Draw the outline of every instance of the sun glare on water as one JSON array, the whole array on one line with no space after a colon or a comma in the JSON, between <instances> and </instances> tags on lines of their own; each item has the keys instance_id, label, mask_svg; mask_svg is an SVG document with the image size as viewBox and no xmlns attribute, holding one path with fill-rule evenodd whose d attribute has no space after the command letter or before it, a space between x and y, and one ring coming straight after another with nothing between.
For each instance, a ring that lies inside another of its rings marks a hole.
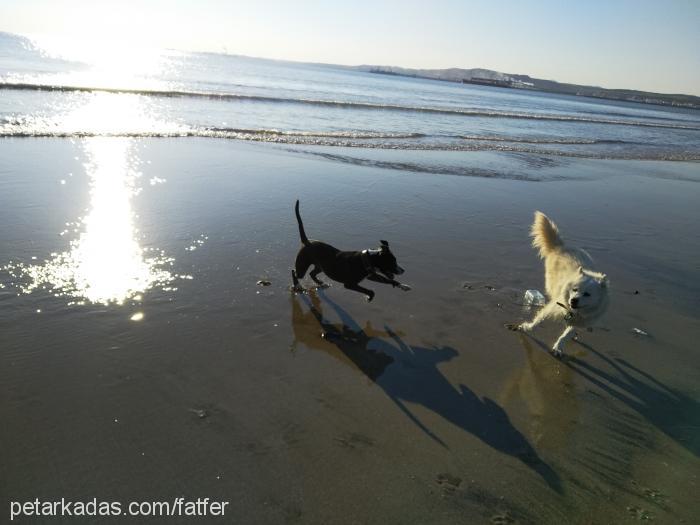
<instances>
[{"instance_id":1,"label":"sun glare on water","mask_svg":"<svg viewBox=\"0 0 700 525\"><path fill-rule=\"evenodd\" d=\"M148 114L148 106L144 96L130 94L120 94L92 92L82 105L64 115L56 117L55 122L46 122L41 125L47 127L51 126L62 133L78 135L83 134L91 135L118 136L160 134L177 134L185 132L186 128L174 122L156 118Z\"/></svg>"},{"instance_id":2,"label":"sun glare on water","mask_svg":"<svg viewBox=\"0 0 700 525\"><path fill-rule=\"evenodd\" d=\"M76 63L81 66L68 73L60 73L50 77L51 83L74 86L116 89L166 89L167 85L162 80L162 76L174 67L173 58L179 54L173 51L168 52L154 48L129 44L127 40L91 39L74 39L44 36L31 39L44 55Z\"/></svg>"},{"instance_id":3,"label":"sun glare on water","mask_svg":"<svg viewBox=\"0 0 700 525\"><path fill-rule=\"evenodd\" d=\"M143 292L159 284L165 291L176 289L165 286L177 277L169 271L174 262L157 251L143 249L135 220L133 201L139 190L139 161L134 139L129 136L180 131L179 126L150 115L147 98L134 94L92 92L71 97L69 107L48 116L39 114L22 124L26 130L37 135L84 136L77 144L83 149L85 171L89 178L90 205L84 216L60 234L69 238L74 236L65 252L51 254L42 264L11 263L4 268L15 277L20 292L28 293L44 288L55 296L69 298L69 304L84 303L121 304L128 300L140 302ZM142 80L155 72L161 62L159 56L142 49L130 49L124 45L110 46L104 43L81 47L70 47L68 41L45 43L46 48L66 59L82 61L90 66L83 81L92 86L135 88Z\"/></svg>"},{"instance_id":4,"label":"sun glare on water","mask_svg":"<svg viewBox=\"0 0 700 525\"><path fill-rule=\"evenodd\" d=\"M132 199L137 192L135 181L139 175L134 164L135 160L132 154L132 140L125 138L90 138L83 141L87 158L85 168L90 177L90 209L78 226L79 236L71 242L68 251L52 255L44 264L30 265L15 264L8 268L13 275L25 282L21 291L28 293L40 288L50 288L56 296L66 296L73 299L68 304L88 302L107 304L113 303L120 304L129 299L139 299L139 295L153 286L170 282L175 278L167 268L172 265L172 261L161 254L149 254L140 246L132 206Z\"/></svg>"},{"instance_id":5,"label":"sun glare on water","mask_svg":"<svg viewBox=\"0 0 700 525\"><path fill-rule=\"evenodd\" d=\"M120 137L182 135L192 131L189 127L168 116L167 104L153 102L149 97L132 93L114 93L94 91L70 95L61 105L46 111L39 111L32 115L9 118L4 124L0 122L0 136L5 133L11 135L20 129L28 135L41 136L70 136L85 137L108 136Z\"/></svg>"}]
</instances>

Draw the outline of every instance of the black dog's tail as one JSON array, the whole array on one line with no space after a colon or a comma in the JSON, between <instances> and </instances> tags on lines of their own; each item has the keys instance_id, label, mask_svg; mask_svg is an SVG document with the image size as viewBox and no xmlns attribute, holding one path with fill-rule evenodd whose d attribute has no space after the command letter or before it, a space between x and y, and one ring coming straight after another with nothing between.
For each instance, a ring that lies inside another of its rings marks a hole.
<instances>
[{"instance_id":1,"label":"black dog's tail","mask_svg":"<svg viewBox=\"0 0 700 525\"><path fill-rule=\"evenodd\" d=\"M298 224L301 240L304 245L309 245L310 242L305 233L304 227L302 221L299 210L299 200L297 200L295 206L295 212Z\"/></svg>"}]
</instances>

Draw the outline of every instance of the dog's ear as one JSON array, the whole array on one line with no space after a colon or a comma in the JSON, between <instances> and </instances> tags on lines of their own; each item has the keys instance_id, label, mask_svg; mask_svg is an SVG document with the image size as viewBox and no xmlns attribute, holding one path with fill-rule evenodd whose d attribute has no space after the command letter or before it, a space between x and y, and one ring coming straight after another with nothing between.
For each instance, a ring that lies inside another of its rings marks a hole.
<instances>
[{"instance_id":1,"label":"dog's ear","mask_svg":"<svg viewBox=\"0 0 700 525\"><path fill-rule=\"evenodd\" d=\"M578 269L578 273L581 275L583 275L584 271L582 266L579 266Z\"/></svg>"},{"instance_id":2,"label":"dog's ear","mask_svg":"<svg viewBox=\"0 0 700 525\"><path fill-rule=\"evenodd\" d=\"M381 246L384 248L388 248L389 246L389 245L388 241L384 240L380 240Z\"/></svg>"}]
</instances>

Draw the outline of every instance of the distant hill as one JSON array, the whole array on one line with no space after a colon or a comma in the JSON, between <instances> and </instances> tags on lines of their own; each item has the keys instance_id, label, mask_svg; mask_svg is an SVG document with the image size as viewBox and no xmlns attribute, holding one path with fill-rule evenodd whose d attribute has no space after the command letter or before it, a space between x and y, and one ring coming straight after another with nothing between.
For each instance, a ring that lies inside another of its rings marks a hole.
<instances>
[{"instance_id":1,"label":"distant hill","mask_svg":"<svg viewBox=\"0 0 700 525\"><path fill-rule=\"evenodd\" d=\"M498 87L524 89L598 98L653 104L677 106L700 109L700 97L681 94L664 94L626 89L614 89L557 82L552 80L534 78L527 75L506 73L485 69L464 69L460 68L438 69L415 69L387 66L362 65L352 67L352 69L378 74L394 75L482 85L489 85Z\"/></svg>"},{"instance_id":2,"label":"distant hill","mask_svg":"<svg viewBox=\"0 0 700 525\"><path fill-rule=\"evenodd\" d=\"M415 69L392 66L367 65L349 66L326 63L301 62L263 58L256 59L282 63L297 63L362 71L378 74L393 75L492 86L503 88L528 89L538 91L651 104L675 106L700 109L700 97L691 95L677 94L664 94L626 89L614 89L557 82L552 80L538 79L526 75L504 73L492 70L476 68L468 69L459 68L437 69ZM36 56L36 45L28 37L0 31L0 46L5 53L9 52L19 57L26 56L31 59ZM253 58L248 56L214 52L220 54L247 59ZM66 61L63 59L51 58L51 60Z\"/></svg>"}]
</instances>

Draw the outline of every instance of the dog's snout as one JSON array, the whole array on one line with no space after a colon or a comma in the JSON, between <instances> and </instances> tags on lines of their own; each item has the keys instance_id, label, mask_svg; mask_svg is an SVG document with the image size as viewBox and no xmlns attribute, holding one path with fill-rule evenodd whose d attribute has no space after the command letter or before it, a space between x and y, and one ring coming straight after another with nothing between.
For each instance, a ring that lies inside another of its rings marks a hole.
<instances>
[{"instance_id":1,"label":"dog's snout","mask_svg":"<svg viewBox=\"0 0 700 525\"><path fill-rule=\"evenodd\" d=\"M573 297L575 298L571 298L570 302L572 308L577 308L579 304L579 298L577 297Z\"/></svg>"}]
</instances>

